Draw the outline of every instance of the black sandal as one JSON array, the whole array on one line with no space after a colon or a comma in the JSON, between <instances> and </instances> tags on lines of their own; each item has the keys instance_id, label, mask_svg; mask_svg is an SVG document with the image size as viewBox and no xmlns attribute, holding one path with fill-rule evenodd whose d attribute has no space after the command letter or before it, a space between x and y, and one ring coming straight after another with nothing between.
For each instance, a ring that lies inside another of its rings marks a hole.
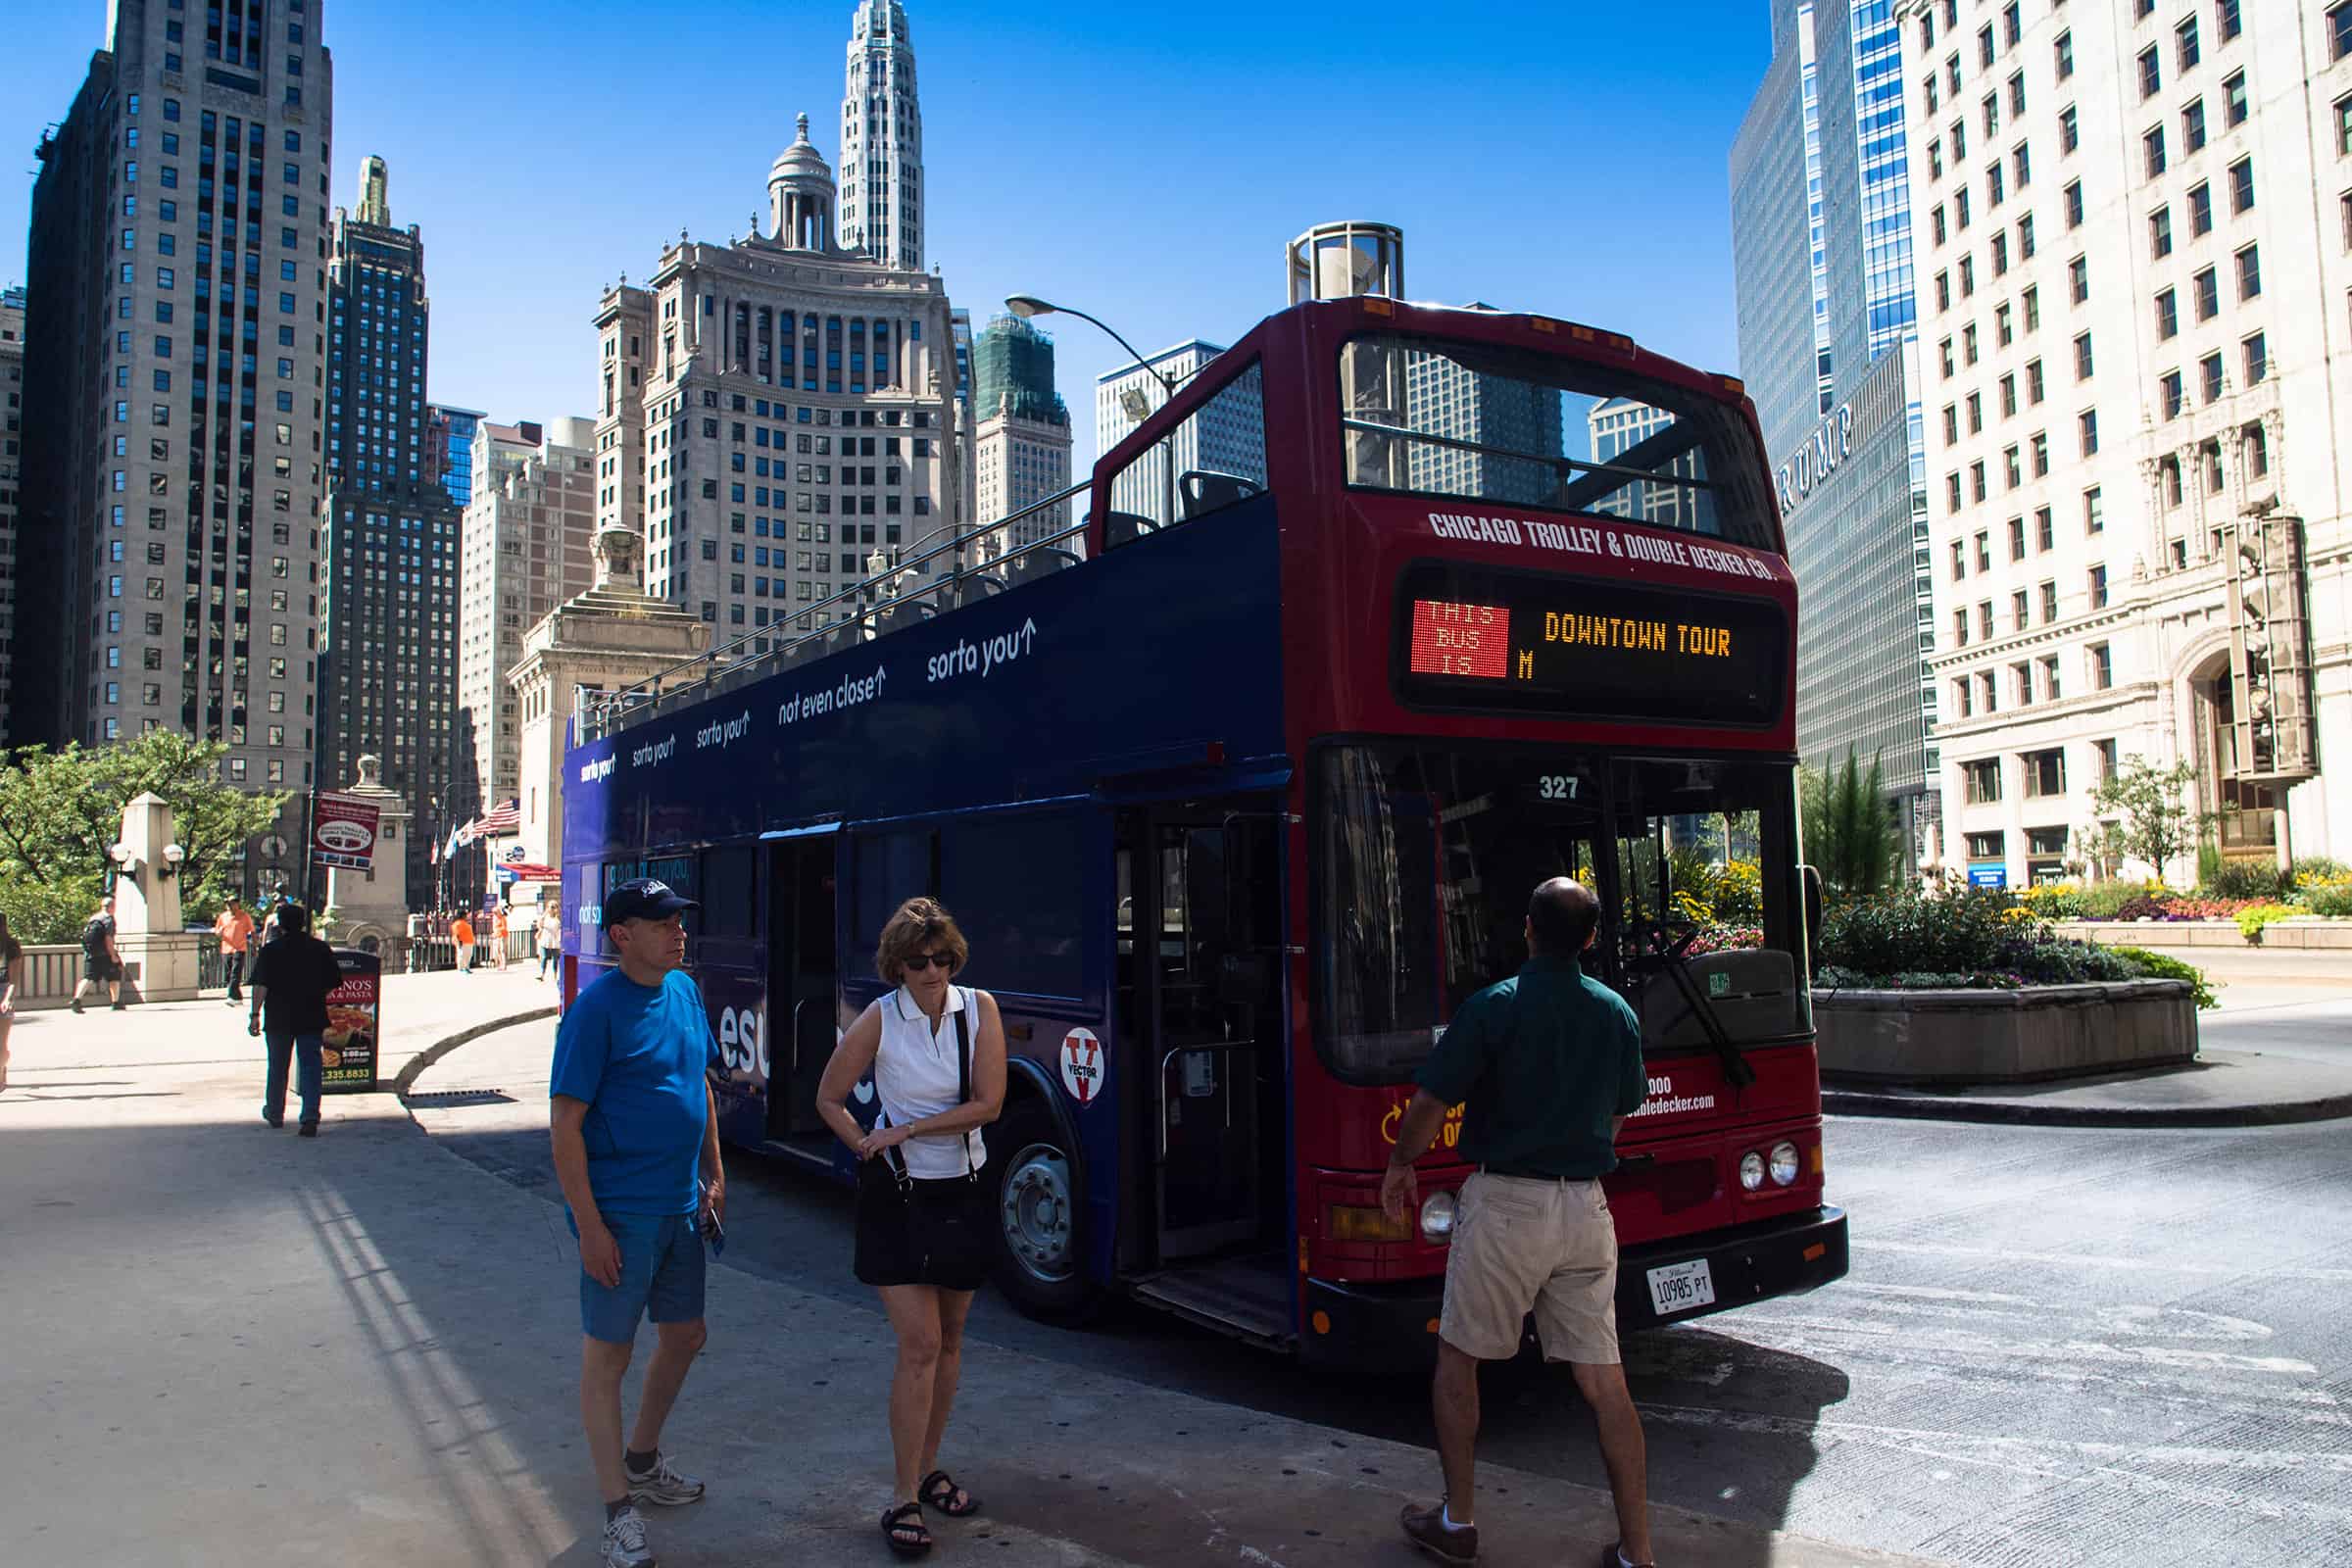
<instances>
[{"instance_id":1,"label":"black sandal","mask_svg":"<svg viewBox=\"0 0 2352 1568\"><path fill-rule=\"evenodd\" d=\"M925 1506L933 1508L952 1518L963 1518L977 1513L981 1507L981 1501L956 1485L945 1470L935 1470L923 1479L916 1493ZM960 1494L963 1499L962 1506L956 1506L956 1499Z\"/></svg>"},{"instance_id":2,"label":"black sandal","mask_svg":"<svg viewBox=\"0 0 2352 1568\"><path fill-rule=\"evenodd\" d=\"M890 1549L901 1558L919 1557L932 1549L934 1543L922 1519L922 1505L918 1502L907 1502L886 1511L881 1520L881 1527Z\"/></svg>"}]
</instances>

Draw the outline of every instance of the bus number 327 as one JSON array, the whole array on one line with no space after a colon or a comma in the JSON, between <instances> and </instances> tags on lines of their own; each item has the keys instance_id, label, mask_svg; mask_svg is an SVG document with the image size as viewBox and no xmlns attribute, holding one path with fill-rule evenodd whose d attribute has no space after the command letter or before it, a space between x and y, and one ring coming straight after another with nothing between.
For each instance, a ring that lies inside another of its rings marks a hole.
<instances>
[{"instance_id":1,"label":"bus number 327","mask_svg":"<svg viewBox=\"0 0 2352 1568\"><path fill-rule=\"evenodd\" d=\"M1545 800L1576 800L1581 779L1578 775L1545 774L1539 777L1539 797Z\"/></svg>"}]
</instances>

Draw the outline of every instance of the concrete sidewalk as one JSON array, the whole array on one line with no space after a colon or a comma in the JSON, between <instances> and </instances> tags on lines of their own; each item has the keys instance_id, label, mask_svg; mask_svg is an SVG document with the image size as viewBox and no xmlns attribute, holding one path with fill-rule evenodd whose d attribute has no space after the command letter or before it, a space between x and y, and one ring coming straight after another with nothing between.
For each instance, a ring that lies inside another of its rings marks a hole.
<instances>
[{"instance_id":1,"label":"concrete sidewalk","mask_svg":"<svg viewBox=\"0 0 2352 1568\"><path fill-rule=\"evenodd\" d=\"M331 1098L316 1143L259 1124L260 1053L229 1010L211 1001L19 1025L11 1088L0 1101L0 1320L11 1325L0 1400L13 1416L0 1494L14 1564L592 1563L599 1517L576 1422L576 1254L558 1208L441 1151L387 1095ZM971 1523L939 1525L936 1560L1076 1565L1241 1563L1318 1568L1413 1562L1392 1522L1399 1503L1435 1490L1431 1453L1072 1369L973 1342L948 1460L990 1507ZM712 1487L709 1501L653 1519L656 1545L670 1568L756 1562L867 1564L890 1560L874 1527L888 1488L883 1403L891 1353L880 1318L720 1264L710 1272L711 1346L689 1383L665 1446ZM1613 1535L1601 1494L1493 1467L1481 1479L1490 1564L1587 1563ZM529 978L399 977L387 988L387 1059L405 1062L447 1034L545 997ZM1660 1518L1661 1560L1682 1568L1827 1568L1901 1561L1673 1513Z\"/></svg>"}]
</instances>

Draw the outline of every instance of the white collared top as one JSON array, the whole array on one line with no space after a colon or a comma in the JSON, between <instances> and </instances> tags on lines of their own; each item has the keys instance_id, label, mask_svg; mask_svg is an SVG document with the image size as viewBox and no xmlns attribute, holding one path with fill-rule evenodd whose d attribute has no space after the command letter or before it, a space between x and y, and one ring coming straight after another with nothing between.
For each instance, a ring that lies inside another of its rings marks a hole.
<instances>
[{"instance_id":1,"label":"white collared top","mask_svg":"<svg viewBox=\"0 0 2352 1568\"><path fill-rule=\"evenodd\" d=\"M951 985L937 1032L904 985L880 1000L882 1030L873 1071L885 1125L902 1126L951 1110L960 1103L957 1016L967 1016L976 1054L979 1015L971 990ZM960 1177L985 1165L986 1149L980 1128L974 1127L960 1137L955 1133L913 1136L899 1146L910 1175L919 1179Z\"/></svg>"}]
</instances>

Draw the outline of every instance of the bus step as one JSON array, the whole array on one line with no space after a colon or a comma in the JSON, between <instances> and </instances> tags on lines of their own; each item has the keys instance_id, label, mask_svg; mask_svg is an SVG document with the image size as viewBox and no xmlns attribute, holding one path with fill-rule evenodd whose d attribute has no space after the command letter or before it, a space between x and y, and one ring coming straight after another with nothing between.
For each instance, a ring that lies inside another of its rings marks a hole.
<instances>
[{"instance_id":1,"label":"bus step","mask_svg":"<svg viewBox=\"0 0 2352 1568\"><path fill-rule=\"evenodd\" d=\"M1287 1277L1278 1265L1269 1268L1256 1259L1229 1259L1171 1269L1138 1279L1131 1288L1135 1297L1200 1325L1271 1348L1289 1350L1295 1340Z\"/></svg>"}]
</instances>

